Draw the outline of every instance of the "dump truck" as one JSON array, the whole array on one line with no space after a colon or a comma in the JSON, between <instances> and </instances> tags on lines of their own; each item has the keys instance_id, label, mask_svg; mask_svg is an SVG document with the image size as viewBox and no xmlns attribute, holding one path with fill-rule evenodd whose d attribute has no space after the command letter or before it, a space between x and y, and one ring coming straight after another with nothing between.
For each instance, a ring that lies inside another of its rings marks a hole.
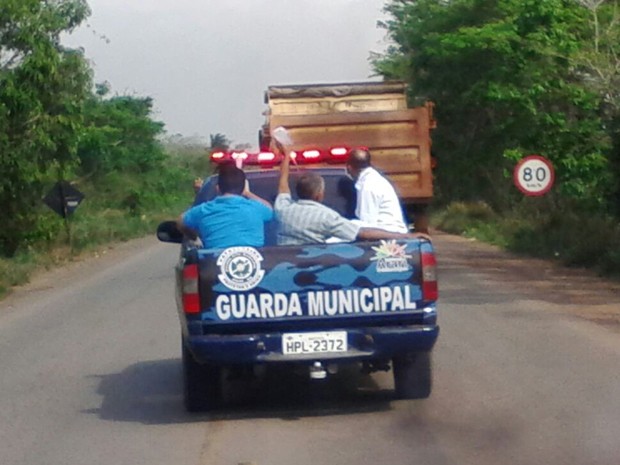
<instances>
[{"instance_id":1,"label":"dump truck","mask_svg":"<svg viewBox=\"0 0 620 465\"><path fill-rule=\"evenodd\" d=\"M328 84L288 85L269 86L265 94L266 120L259 132L259 144L262 151L267 152L275 149L271 136L273 129L281 126L286 128L293 140L293 146L288 148L299 154L298 160L311 162L315 165L328 165L336 163L352 148L363 147L371 151L373 165L391 181L408 213L413 219L416 230L426 232L428 228L426 210L433 197L433 181L431 151L431 130L437 126L433 116L433 103L427 102L423 107L407 108L406 83L399 81Z\"/></svg>"}]
</instances>

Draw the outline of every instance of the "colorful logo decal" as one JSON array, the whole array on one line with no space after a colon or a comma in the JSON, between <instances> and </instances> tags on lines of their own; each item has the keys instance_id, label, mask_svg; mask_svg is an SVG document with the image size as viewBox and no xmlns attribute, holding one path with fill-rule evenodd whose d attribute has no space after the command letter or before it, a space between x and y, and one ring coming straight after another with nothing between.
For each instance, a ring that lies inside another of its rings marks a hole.
<instances>
[{"instance_id":1,"label":"colorful logo decal","mask_svg":"<svg viewBox=\"0 0 620 465\"><path fill-rule=\"evenodd\" d=\"M406 244L400 245L396 243L396 240L392 240L388 241L382 240L380 246L376 247L372 247L376 254L371 260L377 262L377 272L381 273L394 272L406 272L411 270L411 267L408 262L408 258L412 258L406 254Z\"/></svg>"},{"instance_id":2,"label":"colorful logo decal","mask_svg":"<svg viewBox=\"0 0 620 465\"><path fill-rule=\"evenodd\" d=\"M246 291L252 289L258 285L266 272L261 267L261 263L263 259L262 255L255 249L251 247L232 247L223 251L217 260L217 264L220 268L220 273L218 276L219 281L230 289L238 291Z\"/></svg>"}]
</instances>

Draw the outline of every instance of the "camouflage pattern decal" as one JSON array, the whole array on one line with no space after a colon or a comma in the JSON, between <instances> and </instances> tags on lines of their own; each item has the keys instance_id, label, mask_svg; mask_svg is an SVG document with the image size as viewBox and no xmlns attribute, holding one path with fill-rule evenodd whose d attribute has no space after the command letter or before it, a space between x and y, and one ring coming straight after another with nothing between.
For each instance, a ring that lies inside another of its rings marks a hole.
<instances>
[{"instance_id":1,"label":"camouflage pattern decal","mask_svg":"<svg viewBox=\"0 0 620 465\"><path fill-rule=\"evenodd\" d=\"M217 264L219 258L226 250L207 249L199 251L202 316L203 320L228 321L250 321L329 316L334 317L350 315L395 312L421 312L421 291L420 250L431 252L433 247L428 241L408 240L319 245L267 247L255 249L262 257L261 268L256 272L265 273L255 287L247 291L239 291L226 286L219 278L223 272Z\"/></svg>"}]
</instances>

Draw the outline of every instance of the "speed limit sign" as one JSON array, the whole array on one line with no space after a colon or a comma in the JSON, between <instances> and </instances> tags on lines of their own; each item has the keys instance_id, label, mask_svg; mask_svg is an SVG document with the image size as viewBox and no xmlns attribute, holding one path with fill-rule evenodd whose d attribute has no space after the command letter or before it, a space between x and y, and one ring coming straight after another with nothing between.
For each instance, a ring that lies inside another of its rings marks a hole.
<instances>
[{"instance_id":1,"label":"speed limit sign","mask_svg":"<svg viewBox=\"0 0 620 465\"><path fill-rule=\"evenodd\" d=\"M524 158L516 165L513 175L514 182L517 188L523 193L528 196L539 196L543 195L549 191L553 185L555 176L554 170L550 161L543 157L538 155L531 155Z\"/></svg>"}]
</instances>

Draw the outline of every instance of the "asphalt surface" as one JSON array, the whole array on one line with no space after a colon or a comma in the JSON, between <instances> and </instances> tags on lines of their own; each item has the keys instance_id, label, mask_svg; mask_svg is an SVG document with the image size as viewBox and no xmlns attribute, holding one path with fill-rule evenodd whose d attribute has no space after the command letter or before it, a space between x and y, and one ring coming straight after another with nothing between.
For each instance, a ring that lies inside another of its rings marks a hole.
<instances>
[{"instance_id":1,"label":"asphalt surface","mask_svg":"<svg viewBox=\"0 0 620 465\"><path fill-rule=\"evenodd\" d=\"M130 242L100 257L44 274L0 304L0 463L4 465L103 464L195 465L418 464L501 464L615 465L620 464L620 287L579 270L561 270L542 261L516 259L487 246L451 236L436 235L440 271L440 338L434 353L434 388L431 398L421 401L394 401L390 372L367 376L346 369L324 382L312 382L298 373L268 373L260 387L229 380L229 407L209 415L186 415L181 403L179 330L173 296L173 268L179 249L147 239Z\"/></svg>"}]
</instances>

